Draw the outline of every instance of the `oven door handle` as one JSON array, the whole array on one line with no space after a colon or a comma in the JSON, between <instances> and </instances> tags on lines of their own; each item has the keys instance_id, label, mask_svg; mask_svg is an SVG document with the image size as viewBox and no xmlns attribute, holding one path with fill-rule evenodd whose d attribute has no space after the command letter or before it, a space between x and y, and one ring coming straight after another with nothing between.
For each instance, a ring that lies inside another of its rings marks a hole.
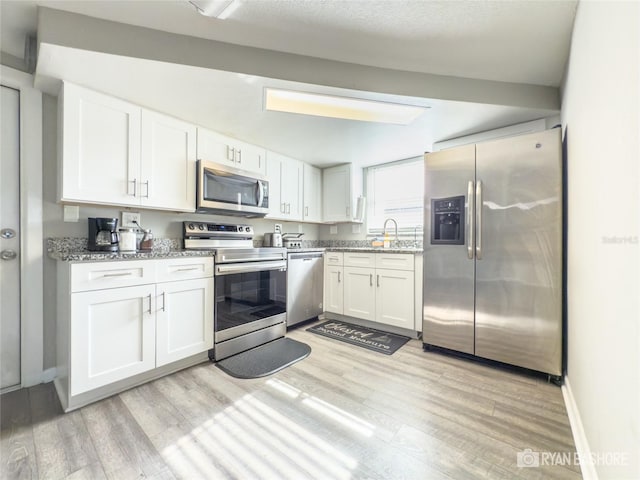
<instances>
[{"instance_id":1,"label":"oven door handle","mask_svg":"<svg viewBox=\"0 0 640 480\"><path fill-rule=\"evenodd\" d=\"M215 269L215 275L227 275L241 273L255 272L259 271L278 270L282 271L286 270L287 262L283 260L284 261L256 262L252 262L237 264L217 265Z\"/></svg>"}]
</instances>

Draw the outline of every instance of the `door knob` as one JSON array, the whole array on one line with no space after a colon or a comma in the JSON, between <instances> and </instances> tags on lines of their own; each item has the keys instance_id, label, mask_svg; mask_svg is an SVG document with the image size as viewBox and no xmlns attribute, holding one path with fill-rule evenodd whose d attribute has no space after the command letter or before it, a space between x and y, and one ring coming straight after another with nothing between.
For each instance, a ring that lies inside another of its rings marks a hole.
<instances>
[{"instance_id":1,"label":"door knob","mask_svg":"<svg viewBox=\"0 0 640 480\"><path fill-rule=\"evenodd\" d=\"M0 254L0 258L3 260L13 260L17 258L17 254L18 253L13 250L3 250Z\"/></svg>"},{"instance_id":2,"label":"door knob","mask_svg":"<svg viewBox=\"0 0 640 480\"><path fill-rule=\"evenodd\" d=\"M13 238L17 235L16 234L15 230L9 228L5 228L5 229L0 230L0 237L3 239L9 239Z\"/></svg>"}]
</instances>

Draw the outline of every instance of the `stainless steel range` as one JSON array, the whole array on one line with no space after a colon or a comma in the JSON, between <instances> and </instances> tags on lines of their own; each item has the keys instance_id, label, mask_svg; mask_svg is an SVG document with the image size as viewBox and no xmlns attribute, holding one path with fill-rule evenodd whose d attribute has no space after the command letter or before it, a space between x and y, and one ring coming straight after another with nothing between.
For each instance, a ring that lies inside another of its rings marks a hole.
<instances>
[{"instance_id":1,"label":"stainless steel range","mask_svg":"<svg viewBox=\"0 0 640 480\"><path fill-rule=\"evenodd\" d=\"M183 236L186 249L203 249L215 251L214 288L214 348L208 353L211 359L217 361L284 336L286 332L286 283L287 253L285 248L253 248L253 229L249 225L196 222L186 221L183 225Z\"/></svg>"}]
</instances>

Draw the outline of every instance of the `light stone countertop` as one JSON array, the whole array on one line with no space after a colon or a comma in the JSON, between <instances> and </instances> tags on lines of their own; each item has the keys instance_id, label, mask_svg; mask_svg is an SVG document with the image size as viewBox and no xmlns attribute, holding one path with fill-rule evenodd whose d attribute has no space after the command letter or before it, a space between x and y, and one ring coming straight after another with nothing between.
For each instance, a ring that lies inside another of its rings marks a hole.
<instances>
[{"instance_id":1,"label":"light stone countertop","mask_svg":"<svg viewBox=\"0 0 640 480\"><path fill-rule=\"evenodd\" d=\"M328 247L324 250L332 252L356 252L379 253L393 253L416 254L423 254L423 248L409 247L390 248L376 247Z\"/></svg>"},{"instance_id":2,"label":"light stone countertop","mask_svg":"<svg viewBox=\"0 0 640 480\"><path fill-rule=\"evenodd\" d=\"M177 258L183 257L195 257L212 256L216 253L211 250L154 250L150 252L137 252L133 253L111 252L99 252L83 250L81 251L49 251L49 257L55 260L69 262L84 262L107 261L119 261L149 259Z\"/></svg>"}]
</instances>

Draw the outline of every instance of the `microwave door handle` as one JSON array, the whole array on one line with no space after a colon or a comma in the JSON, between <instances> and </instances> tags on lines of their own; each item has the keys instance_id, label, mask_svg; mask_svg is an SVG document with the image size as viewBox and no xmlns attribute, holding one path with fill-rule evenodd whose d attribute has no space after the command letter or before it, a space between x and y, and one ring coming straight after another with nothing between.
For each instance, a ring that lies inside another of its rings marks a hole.
<instances>
[{"instance_id":1,"label":"microwave door handle","mask_svg":"<svg viewBox=\"0 0 640 480\"><path fill-rule=\"evenodd\" d=\"M258 192L257 197L257 206L260 207L263 205L264 197L263 181L258 180L257 183Z\"/></svg>"}]
</instances>

